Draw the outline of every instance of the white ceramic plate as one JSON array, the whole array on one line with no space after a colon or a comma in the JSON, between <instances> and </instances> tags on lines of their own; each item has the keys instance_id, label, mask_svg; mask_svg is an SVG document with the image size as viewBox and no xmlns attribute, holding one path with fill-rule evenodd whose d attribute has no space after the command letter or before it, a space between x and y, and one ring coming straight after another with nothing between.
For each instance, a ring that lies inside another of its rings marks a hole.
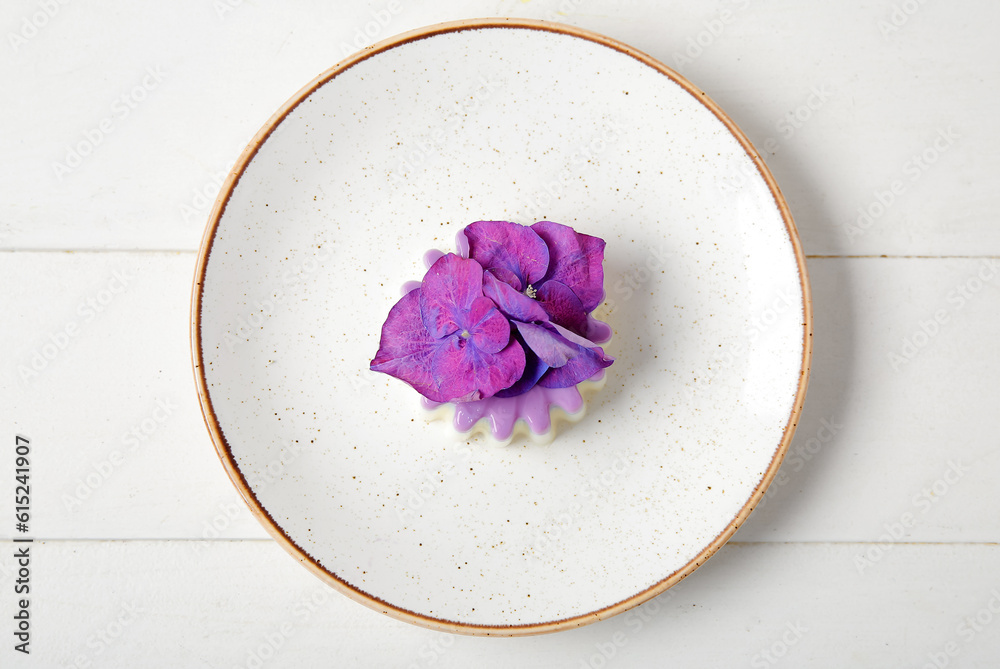
<instances>
[{"instance_id":1,"label":"white ceramic plate","mask_svg":"<svg viewBox=\"0 0 1000 669\"><path fill-rule=\"evenodd\" d=\"M192 328L196 376L206 420L229 475L268 530L298 559L339 590L385 613L425 626L473 634L530 634L576 626L622 612L682 580L716 551L745 519L778 469L801 409L810 355L810 312L804 262L791 218L772 178L742 133L704 94L656 60L612 40L566 25L494 19L432 26L369 48L318 77L274 116L244 153L223 189L206 232L196 276ZM452 249L455 231L478 219L554 220L606 239L606 303L594 313L614 327L608 382L581 422L563 429L552 445L457 443L423 417L416 393L400 381L368 372L384 319L406 280L420 279L425 249Z\"/></svg>"}]
</instances>

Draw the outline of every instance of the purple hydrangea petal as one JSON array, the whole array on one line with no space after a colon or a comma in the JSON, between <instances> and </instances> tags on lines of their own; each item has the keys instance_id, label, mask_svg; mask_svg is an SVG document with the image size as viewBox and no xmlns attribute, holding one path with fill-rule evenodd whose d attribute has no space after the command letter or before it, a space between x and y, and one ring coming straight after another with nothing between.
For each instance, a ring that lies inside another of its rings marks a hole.
<instances>
[{"instance_id":1,"label":"purple hydrangea petal","mask_svg":"<svg viewBox=\"0 0 1000 669\"><path fill-rule=\"evenodd\" d=\"M525 354L525 367L521 377L511 386L496 393L495 397L502 398L518 396L527 392L535 386L540 378L549 368L524 342L515 327L512 331L512 339L517 339L522 346Z\"/></svg>"},{"instance_id":2,"label":"purple hydrangea petal","mask_svg":"<svg viewBox=\"0 0 1000 669\"><path fill-rule=\"evenodd\" d=\"M470 343L484 353L492 354L497 353L506 347L510 339L510 323L497 309L493 302L484 296L474 301L467 318L467 324L462 323L469 335Z\"/></svg>"},{"instance_id":3,"label":"purple hydrangea petal","mask_svg":"<svg viewBox=\"0 0 1000 669\"><path fill-rule=\"evenodd\" d=\"M467 226L464 230L469 243L469 256L480 263L484 269L504 269L515 275L521 283L520 289L540 281L545 275L550 262L549 250L546 244L532 228L505 221L478 221Z\"/></svg>"},{"instance_id":4,"label":"purple hydrangea petal","mask_svg":"<svg viewBox=\"0 0 1000 669\"><path fill-rule=\"evenodd\" d=\"M589 348L580 346L577 355L562 367L549 369L538 381L539 386L550 388L561 388L573 386L593 376L599 371L609 366L614 362L613 358L605 355L603 349L599 347Z\"/></svg>"},{"instance_id":5,"label":"purple hydrangea petal","mask_svg":"<svg viewBox=\"0 0 1000 669\"><path fill-rule=\"evenodd\" d=\"M441 395L448 398L442 401L472 401L491 397L499 391L512 385L522 376L525 364L525 353L520 343L512 338L505 348L497 353L484 353L459 335L452 335L440 341L430 360L430 368L433 376L440 385Z\"/></svg>"},{"instance_id":6,"label":"purple hydrangea petal","mask_svg":"<svg viewBox=\"0 0 1000 669\"><path fill-rule=\"evenodd\" d=\"M542 282L558 281L570 288L580 300L584 309L588 313L597 307L604 298L604 275L603 266L605 242L600 238L578 233L568 226L548 221L542 221L532 224L531 228L545 243L549 252L549 264Z\"/></svg>"},{"instance_id":7,"label":"purple hydrangea petal","mask_svg":"<svg viewBox=\"0 0 1000 669\"><path fill-rule=\"evenodd\" d=\"M486 270L484 275L490 275L502 282L512 287L515 291L520 292L525 289L526 285L522 283L521 279L511 271L504 268L491 268Z\"/></svg>"},{"instance_id":8,"label":"purple hydrangea petal","mask_svg":"<svg viewBox=\"0 0 1000 669\"><path fill-rule=\"evenodd\" d=\"M582 347L569 341L558 333L554 328L533 324L514 322L518 332L525 343L539 358L543 362L550 367L557 368L564 366L577 355Z\"/></svg>"},{"instance_id":9,"label":"purple hydrangea petal","mask_svg":"<svg viewBox=\"0 0 1000 669\"><path fill-rule=\"evenodd\" d=\"M476 361L476 353L474 347L468 345L468 341L461 338L457 335L451 335L438 341L430 361L429 368L433 376L441 389L441 394L445 399L440 401L450 401L471 396L475 388L475 381L472 374L468 373L471 367Z\"/></svg>"},{"instance_id":10,"label":"purple hydrangea petal","mask_svg":"<svg viewBox=\"0 0 1000 669\"><path fill-rule=\"evenodd\" d=\"M461 328L474 301L482 295L482 267L475 261L451 253L443 256L434 263L424 276L421 289L420 310L424 325L431 336L439 339L455 332Z\"/></svg>"},{"instance_id":11,"label":"purple hydrangea petal","mask_svg":"<svg viewBox=\"0 0 1000 669\"><path fill-rule=\"evenodd\" d=\"M494 277L492 272L486 271L484 275L483 290L484 294L493 301L503 314L512 319L525 322L540 321L548 321L548 315L540 303L519 292L506 283Z\"/></svg>"},{"instance_id":12,"label":"purple hydrangea petal","mask_svg":"<svg viewBox=\"0 0 1000 669\"><path fill-rule=\"evenodd\" d=\"M589 339L571 331L557 324L551 323L547 326L572 343L588 348L597 348L597 343Z\"/></svg>"},{"instance_id":13,"label":"purple hydrangea petal","mask_svg":"<svg viewBox=\"0 0 1000 669\"><path fill-rule=\"evenodd\" d=\"M539 379L538 385L551 388L559 388L572 386L591 377L600 370L611 365L615 361L609 356L605 355L603 349L592 342L557 325L549 323L538 326L560 337L565 345L567 344L575 348L576 354L564 365L558 368L551 368Z\"/></svg>"},{"instance_id":14,"label":"purple hydrangea petal","mask_svg":"<svg viewBox=\"0 0 1000 669\"><path fill-rule=\"evenodd\" d=\"M486 368L479 371L478 377L487 376L490 383L479 382L478 386L482 397L489 397L512 385L523 375L526 359L523 347L516 339L511 339L506 347L496 354L485 354Z\"/></svg>"},{"instance_id":15,"label":"purple hydrangea petal","mask_svg":"<svg viewBox=\"0 0 1000 669\"><path fill-rule=\"evenodd\" d=\"M371 370L388 374L406 382L427 398L436 401L448 401L440 392L440 385L431 372L431 360L439 343L426 331L421 318L419 304L420 288L406 294L392 307L382 328L379 350L369 366Z\"/></svg>"},{"instance_id":16,"label":"purple hydrangea petal","mask_svg":"<svg viewBox=\"0 0 1000 669\"><path fill-rule=\"evenodd\" d=\"M546 312L551 321L581 336L585 336L588 330L587 311L578 297L567 285L555 280L551 280L543 283L537 290L537 298L538 302Z\"/></svg>"}]
</instances>

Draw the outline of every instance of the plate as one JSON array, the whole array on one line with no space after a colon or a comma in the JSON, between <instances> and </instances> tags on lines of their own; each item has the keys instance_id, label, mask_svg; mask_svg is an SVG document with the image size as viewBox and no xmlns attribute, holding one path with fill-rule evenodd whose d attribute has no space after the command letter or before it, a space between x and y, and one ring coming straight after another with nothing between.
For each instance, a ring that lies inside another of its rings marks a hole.
<instances>
[{"instance_id":1,"label":"plate","mask_svg":"<svg viewBox=\"0 0 1000 669\"><path fill-rule=\"evenodd\" d=\"M662 592L704 563L745 520L778 469L802 407L810 357L810 308L804 260L793 222L774 180L744 135L703 92L651 57L614 40L573 27L526 20L489 19L436 25L396 37L358 53L318 77L277 112L245 150L221 191L202 242L193 292L192 339L196 381L206 422L226 471L260 521L285 549L323 580L359 602L410 623L466 634L519 635L567 629L617 614ZM368 372L383 321L405 282L422 277L422 256L429 248L452 249L456 231L482 218L530 223L547 218L606 239L606 301L594 313L614 328L607 382L579 423L564 427L552 444L516 443L502 449L480 441L459 442L424 419L415 391L393 378Z\"/></svg>"}]
</instances>

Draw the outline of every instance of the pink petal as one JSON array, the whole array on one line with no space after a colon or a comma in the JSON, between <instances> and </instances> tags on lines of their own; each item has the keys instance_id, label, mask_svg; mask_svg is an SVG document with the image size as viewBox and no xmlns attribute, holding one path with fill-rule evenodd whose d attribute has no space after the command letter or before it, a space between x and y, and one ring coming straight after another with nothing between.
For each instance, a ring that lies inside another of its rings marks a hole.
<instances>
[{"instance_id":1,"label":"pink petal","mask_svg":"<svg viewBox=\"0 0 1000 669\"><path fill-rule=\"evenodd\" d=\"M567 285L555 280L550 280L541 284L537 291L537 298L539 302L551 321L584 337L588 329L587 320L587 311L578 297Z\"/></svg>"},{"instance_id":2,"label":"pink petal","mask_svg":"<svg viewBox=\"0 0 1000 669\"><path fill-rule=\"evenodd\" d=\"M557 325L549 324L535 327L541 327L558 336L564 345L572 346L576 352L567 363L557 368L549 369L538 381L539 386L551 388L560 388L573 386L591 377L600 370L609 366L614 362L613 358L605 355L602 349L591 342Z\"/></svg>"},{"instance_id":3,"label":"pink petal","mask_svg":"<svg viewBox=\"0 0 1000 669\"><path fill-rule=\"evenodd\" d=\"M538 385L551 388L569 387L589 378L600 370L612 364L613 359L604 355L603 350L584 339L562 328L548 323L539 325L514 322L518 333L532 353L551 368L538 379Z\"/></svg>"},{"instance_id":4,"label":"pink petal","mask_svg":"<svg viewBox=\"0 0 1000 669\"><path fill-rule=\"evenodd\" d=\"M428 332L435 338L441 338L460 330L467 321L467 315L474 301L482 296L483 269L475 260L465 259L455 254L448 254L443 256L432 265L423 278L421 289L420 310L423 322Z\"/></svg>"},{"instance_id":5,"label":"pink petal","mask_svg":"<svg viewBox=\"0 0 1000 669\"><path fill-rule=\"evenodd\" d=\"M484 271L488 274L491 275L500 281L507 284L517 291L519 292L525 289L526 284L523 284L520 278L508 269L495 267Z\"/></svg>"},{"instance_id":6,"label":"pink petal","mask_svg":"<svg viewBox=\"0 0 1000 669\"><path fill-rule=\"evenodd\" d=\"M532 389L537 383L540 378L549 368L531 349L524 344L523 340L519 340L522 345L525 355L525 368L520 378L511 386L497 392L495 396L499 398L514 397L525 393ZM512 340L517 334L516 327L512 332Z\"/></svg>"},{"instance_id":7,"label":"pink petal","mask_svg":"<svg viewBox=\"0 0 1000 669\"><path fill-rule=\"evenodd\" d=\"M469 345L469 341L456 335L452 335L438 341L430 363L429 368L436 382L441 387L441 396L446 398L440 401L449 401L471 396L476 389L476 384L472 370L476 361L475 348Z\"/></svg>"},{"instance_id":8,"label":"pink petal","mask_svg":"<svg viewBox=\"0 0 1000 669\"><path fill-rule=\"evenodd\" d=\"M596 308L604 298L604 278L603 265L605 242L600 238L578 233L571 227L548 221L541 221L530 226L545 243L549 252L549 264L543 281L559 281L571 289L578 297L587 313Z\"/></svg>"},{"instance_id":9,"label":"pink petal","mask_svg":"<svg viewBox=\"0 0 1000 669\"><path fill-rule=\"evenodd\" d=\"M549 251L542 239L529 227L505 221L480 221L471 224L464 229L469 245L470 258L477 260L484 269L505 269L518 278L522 288L541 280L545 274L550 262Z\"/></svg>"},{"instance_id":10,"label":"pink petal","mask_svg":"<svg viewBox=\"0 0 1000 669\"><path fill-rule=\"evenodd\" d=\"M466 327L470 335L469 339L476 348L485 353L492 354L497 353L507 346L510 339L510 324L506 317L498 311L493 302L486 297L476 298L469 313Z\"/></svg>"},{"instance_id":11,"label":"pink petal","mask_svg":"<svg viewBox=\"0 0 1000 669\"><path fill-rule=\"evenodd\" d=\"M512 385L522 376L525 364L525 353L520 344L512 338L505 348L497 353L486 353L479 350L467 340L453 334L440 342L431 359L431 371L436 380L440 383L441 395L447 397L447 401L471 401L491 397L499 391Z\"/></svg>"},{"instance_id":12,"label":"pink petal","mask_svg":"<svg viewBox=\"0 0 1000 669\"><path fill-rule=\"evenodd\" d=\"M549 327L553 330L572 343L588 348L596 348L597 344L588 338L577 334L555 323L550 323Z\"/></svg>"},{"instance_id":13,"label":"pink petal","mask_svg":"<svg viewBox=\"0 0 1000 669\"><path fill-rule=\"evenodd\" d=\"M484 273L483 293L490 298L503 313L510 318L525 322L548 320L548 316L542 305L535 300L519 292L506 283L494 277L493 273L489 271Z\"/></svg>"},{"instance_id":14,"label":"pink petal","mask_svg":"<svg viewBox=\"0 0 1000 669\"><path fill-rule=\"evenodd\" d=\"M557 368L565 365L579 353L580 346L570 342L555 331L539 325L515 322L518 331L525 343L541 361L550 367Z\"/></svg>"},{"instance_id":15,"label":"pink petal","mask_svg":"<svg viewBox=\"0 0 1000 669\"><path fill-rule=\"evenodd\" d=\"M447 401L440 393L440 385L431 373L431 361L438 343L426 330L421 319L419 306L420 288L406 294L392 307L382 328L379 350L370 365L370 369L391 375L407 383L427 398L437 401Z\"/></svg>"},{"instance_id":16,"label":"pink petal","mask_svg":"<svg viewBox=\"0 0 1000 669\"><path fill-rule=\"evenodd\" d=\"M562 367L550 369L539 379L538 386L550 388L561 388L573 386L591 377L599 371L609 366L614 362L613 358L605 355L602 348L598 347L591 348L581 347L578 354Z\"/></svg>"}]
</instances>

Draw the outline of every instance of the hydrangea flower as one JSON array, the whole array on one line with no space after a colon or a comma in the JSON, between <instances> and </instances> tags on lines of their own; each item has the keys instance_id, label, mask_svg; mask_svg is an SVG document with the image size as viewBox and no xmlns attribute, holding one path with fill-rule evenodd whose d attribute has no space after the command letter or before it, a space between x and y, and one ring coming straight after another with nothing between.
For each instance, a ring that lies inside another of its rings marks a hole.
<instances>
[{"instance_id":1,"label":"hydrangea flower","mask_svg":"<svg viewBox=\"0 0 1000 669\"><path fill-rule=\"evenodd\" d=\"M469 225L462 231L468 244L468 259L454 254L443 255L430 267L419 288L407 293L391 310L382 330L380 346L370 368L402 379L431 401L458 402L521 395L535 386L562 388L576 385L614 362L601 348L587 338L594 325L588 314L603 300L603 240L574 232L572 228L544 220L529 227L509 222L483 221Z\"/></svg>"}]
</instances>

